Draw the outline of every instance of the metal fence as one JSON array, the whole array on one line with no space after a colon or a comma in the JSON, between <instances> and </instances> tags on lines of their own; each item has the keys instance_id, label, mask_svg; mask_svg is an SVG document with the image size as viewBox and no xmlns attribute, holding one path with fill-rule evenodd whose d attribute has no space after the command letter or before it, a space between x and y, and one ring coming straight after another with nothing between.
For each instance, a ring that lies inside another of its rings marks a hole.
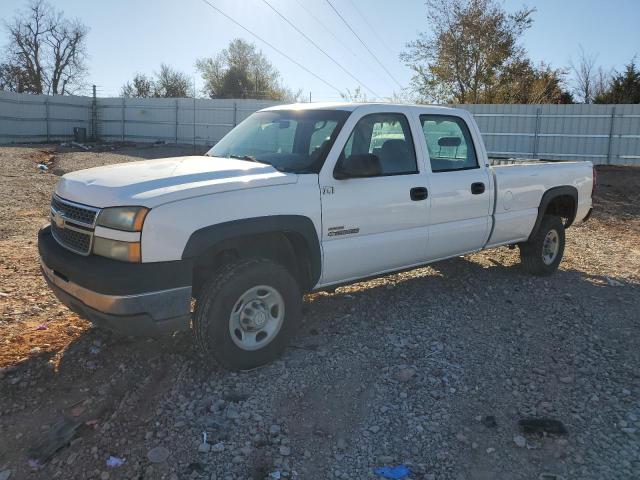
<instances>
[{"instance_id":1,"label":"metal fence","mask_svg":"<svg viewBox=\"0 0 640 480\"><path fill-rule=\"evenodd\" d=\"M279 103L250 99L231 99L227 100L155 98L151 99L123 98L99 98L72 96L31 95L0 91L0 142L23 142L68 140L73 138L73 127L85 128L88 136L110 141L164 141L172 143L184 143L215 144L238 123L255 111Z\"/></svg>"},{"instance_id":2,"label":"metal fence","mask_svg":"<svg viewBox=\"0 0 640 480\"><path fill-rule=\"evenodd\" d=\"M164 141L174 143L214 144L232 128L254 111L273 105L278 102L251 100L93 98L89 97L30 95L0 91L0 142L22 142L67 140L73 137L73 127L86 128L88 135L111 141ZM494 157L517 157L559 160L590 160L597 164L640 165L640 105L459 105L471 112L477 121L490 155Z\"/></svg>"},{"instance_id":3,"label":"metal fence","mask_svg":"<svg viewBox=\"0 0 640 480\"><path fill-rule=\"evenodd\" d=\"M540 158L554 160L590 160L595 164L640 165L640 105L505 105L475 104L458 106L471 112L478 124L490 156L499 157L511 157Z\"/></svg>"}]
</instances>

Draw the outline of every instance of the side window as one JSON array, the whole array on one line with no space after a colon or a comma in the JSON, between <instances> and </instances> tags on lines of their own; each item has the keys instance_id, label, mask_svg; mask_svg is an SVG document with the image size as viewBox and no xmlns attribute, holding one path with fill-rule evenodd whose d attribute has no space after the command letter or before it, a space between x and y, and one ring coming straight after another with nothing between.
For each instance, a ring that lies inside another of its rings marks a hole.
<instances>
[{"instance_id":1,"label":"side window","mask_svg":"<svg viewBox=\"0 0 640 480\"><path fill-rule=\"evenodd\" d=\"M430 158L432 172L442 172L478 168L478 164L474 145L467 126L463 119L458 117L441 115L421 115L420 118Z\"/></svg>"},{"instance_id":2,"label":"side window","mask_svg":"<svg viewBox=\"0 0 640 480\"><path fill-rule=\"evenodd\" d=\"M365 155L372 155L379 159L381 176L418 173L414 144L407 118L402 114L393 113L370 114L360 119L354 128L343 150L340 159Z\"/></svg>"}]
</instances>

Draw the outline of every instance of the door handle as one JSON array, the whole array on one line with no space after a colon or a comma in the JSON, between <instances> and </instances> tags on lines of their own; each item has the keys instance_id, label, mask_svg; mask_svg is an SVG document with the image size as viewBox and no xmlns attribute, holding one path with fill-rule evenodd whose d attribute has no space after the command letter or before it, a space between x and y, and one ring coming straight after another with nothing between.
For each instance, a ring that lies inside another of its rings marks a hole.
<instances>
[{"instance_id":1,"label":"door handle","mask_svg":"<svg viewBox=\"0 0 640 480\"><path fill-rule=\"evenodd\" d=\"M428 198L428 191L426 187L415 187L410 189L410 196L411 200L416 201L424 200Z\"/></svg>"},{"instance_id":2,"label":"door handle","mask_svg":"<svg viewBox=\"0 0 640 480\"><path fill-rule=\"evenodd\" d=\"M481 194L485 192L485 184L481 182L476 182L471 184L471 193L475 195L476 194Z\"/></svg>"}]
</instances>

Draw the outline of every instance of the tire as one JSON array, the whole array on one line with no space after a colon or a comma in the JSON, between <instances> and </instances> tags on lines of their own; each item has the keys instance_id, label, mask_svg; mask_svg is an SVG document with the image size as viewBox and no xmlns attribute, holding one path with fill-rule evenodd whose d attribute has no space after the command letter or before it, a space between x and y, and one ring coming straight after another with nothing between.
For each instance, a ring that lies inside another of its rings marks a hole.
<instances>
[{"instance_id":1,"label":"tire","mask_svg":"<svg viewBox=\"0 0 640 480\"><path fill-rule=\"evenodd\" d=\"M248 370L268 363L279 357L295 332L301 317L302 295L297 282L285 267L267 259L242 259L219 268L203 286L197 299L194 318L194 329L196 341L204 356L212 356L226 368L234 370Z\"/></svg>"},{"instance_id":2,"label":"tire","mask_svg":"<svg viewBox=\"0 0 640 480\"><path fill-rule=\"evenodd\" d=\"M561 218L556 216L545 215L535 236L525 243L519 245L520 251L521 263L523 267L528 273L539 276L545 276L550 275L556 271L562 259L565 246L565 232L564 225Z\"/></svg>"}]
</instances>

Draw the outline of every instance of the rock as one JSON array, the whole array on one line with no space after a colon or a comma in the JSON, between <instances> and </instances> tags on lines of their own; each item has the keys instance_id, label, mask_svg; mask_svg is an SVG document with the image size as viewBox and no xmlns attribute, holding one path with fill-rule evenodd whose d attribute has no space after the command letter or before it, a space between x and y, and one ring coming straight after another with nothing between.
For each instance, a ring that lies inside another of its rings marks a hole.
<instances>
[{"instance_id":1,"label":"rock","mask_svg":"<svg viewBox=\"0 0 640 480\"><path fill-rule=\"evenodd\" d=\"M291 455L291 448L287 446L281 446L279 449L279 451L280 455L284 456L288 456Z\"/></svg>"},{"instance_id":2,"label":"rock","mask_svg":"<svg viewBox=\"0 0 640 480\"><path fill-rule=\"evenodd\" d=\"M244 458L241 455L237 455L233 457L232 462L234 464L240 464L244 462Z\"/></svg>"},{"instance_id":3,"label":"rock","mask_svg":"<svg viewBox=\"0 0 640 480\"><path fill-rule=\"evenodd\" d=\"M4 470L0 472L0 480L9 480L9 479L11 476L11 470Z\"/></svg>"},{"instance_id":4,"label":"rock","mask_svg":"<svg viewBox=\"0 0 640 480\"><path fill-rule=\"evenodd\" d=\"M621 431L628 434L632 434L636 432L636 428L630 427L624 427L626 428L622 428Z\"/></svg>"},{"instance_id":5,"label":"rock","mask_svg":"<svg viewBox=\"0 0 640 480\"><path fill-rule=\"evenodd\" d=\"M400 370L396 372L395 377L396 380L400 382L406 382L410 380L416 373L415 369L410 368L406 368Z\"/></svg>"},{"instance_id":6,"label":"rock","mask_svg":"<svg viewBox=\"0 0 640 480\"><path fill-rule=\"evenodd\" d=\"M223 452L225 449L224 443L220 442L215 444L211 447L211 451L218 453Z\"/></svg>"},{"instance_id":7,"label":"rock","mask_svg":"<svg viewBox=\"0 0 640 480\"><path fill-rule=\"evenodd\" d=\"M573 383L574 379L574 377L572 376L562 376L564 377L560 377L559 380L561 383L568 384Z\"/></svg>"},{"instance_id":8,"label":"rock","mask_svg":"<svg viewBox=\"0 0 640 480\"><path fill-rule=\"evenodd\" d=\"M520 435L516 435L513 439L515 443L519 448L523 448L526 447L527 442L525 438L524 437Z\"/></svg>"},{"instance_id":9,"label":"rock","mask_svg":"<svg viewBox=\"0 0 640 480\"><path fill-rule=\"evenodd\" d=\"M456 439L461 442L464 443L466 443L468 440L467 436L460 432L461 433L456 434Z\"/></svg>"},{"instance_id":10,"label":"rock","mask_svg":"<svg viewBox=\"0 0 640 480\"><path fill-rule=\"evenodd\" d=\"M497 426L497 422L495 416L491 415L487 415L487 416L482 417L482 422L485 427L490 428L494 428Z\"/></svg>"},{"instance_id":11,"label":"rock","mask_svg":"<svg viewBox=\"0 0 640 480\"><path fill-rule=\"evenodd\" d=\"M208 453L211 449L211 445L205 442L202 442L198 447L198 452L201 453Z\"/></svg>"},{"instance_id":12,"label":"rock","mask_svg":"<svg viewBox=\"0 0 640 480\"><path fill-rule=\"evenodd\" d=\"M380 431L380 427L376 425L369 427L369 431L370 431L375 434L379 432Z\"/></svg>"},{"instance_id":13,"label":"rock","mask_svg":"<svg viewBox=\"0 0 640 480\"><path fill-rule=\"evenodd\" d=\"M345 439L343 438L339 438L337 441L336 445L338 449L343 450L345 450L347 447L347 443Z\"/></svg>"},{"instance_id":14,"label":"rock","mask_svg":"<svg viewBox=\"0 0 640 480\"><path fill-rule=\"evenodd\" d=\"M394 457L389 455L382 455L378 457L378 463L382 465L389 465L393 463L394 461Z\"/></svg>"},{"instance_id":15,"label":"rock","mask_svg":"<svg viewBox=\"0 0 640 480\"><path fill-rule=\"evenodd\" d=\"M274 425L276 424L272 425L271 425L269 429L269 433L272 435L276 435L280 433L281 431L281 427L278 425Z\"/></svg>"},{"instance_id":16,"label":"rock","mask_svg":"<svg viewBox=\"0 0 640 480\"><path fill-rule=\"evenodd\" d=\"M490 447L486 449L487 454L491 454L491 453L495 452L495 448L491 447Z\"/></svg>"},{"instance_id":17,"label":"rock","mask_svg":"<svg viewBox=\"0 0 640 480\"><path fill-rule=\"evenodd\" d=\"M110 476L110 474L108 472L104 471L102 473L101 471L100 478L102 480L109 480Z\"/></svg>"},{"instance_id":18,"label":"rock","mask_svg":"<svg viewBox=\"0 0 640 480\"><path fill-rule=\"evenodd\" d=\"M78 456L78 454L77 452L73 452L68 456L66 461L67 465L71 465L74 463Z\"/></svg>"},{"instance_id":19,"label":"rock","mask_svg":"<svg viewBox=\"0 0 640 480\"><path fill-rule=\"evenodd\" d=\"M170 452L166 447L158 446L148 451L147 456L150 462L155 463L161 463L165 461L170 456Z\"/></svg>"}]
</instances>

